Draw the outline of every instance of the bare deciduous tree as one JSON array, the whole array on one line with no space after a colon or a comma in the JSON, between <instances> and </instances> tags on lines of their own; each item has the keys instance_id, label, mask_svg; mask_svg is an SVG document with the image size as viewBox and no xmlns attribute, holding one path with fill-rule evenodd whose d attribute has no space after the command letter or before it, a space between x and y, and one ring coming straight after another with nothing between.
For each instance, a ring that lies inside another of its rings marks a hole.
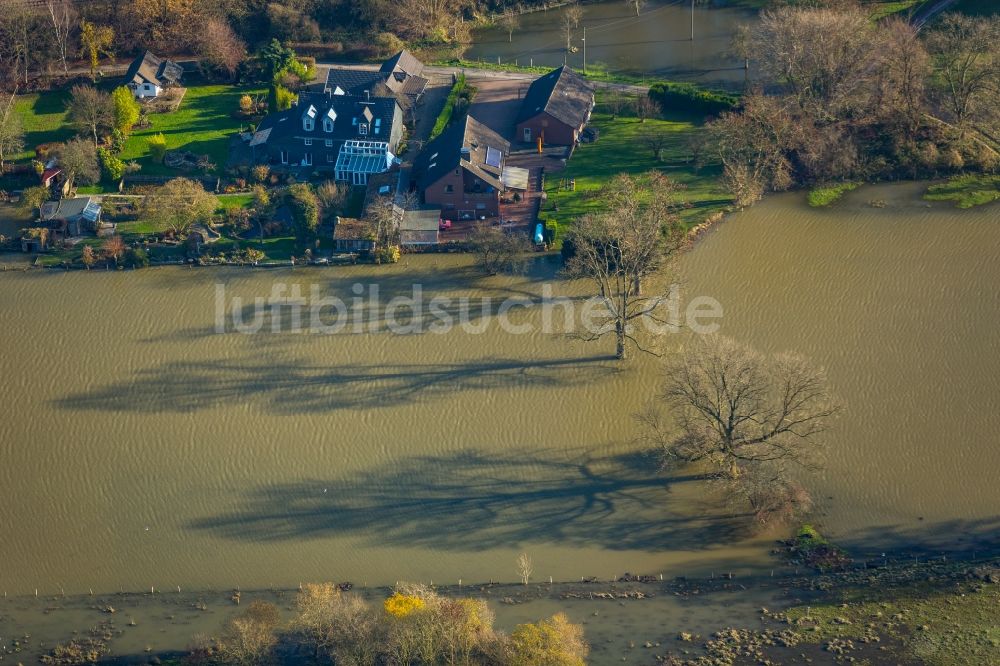
<instances>
[{"instance_id":1,"label":"bare deciduous tree","mask_svg":"<svg viewBox=\"0 0 1000 666\"><path fill-rule=\"evenodd\" d=\"M45 4L51 23L53 38L65 75L69 73L68 66L68 57L70 40L74 29L77 14L70 0L45 0Z\"/></svg>"},{"instance_id":2,"label":"bare deciduous tree","mask_svg":"<svg viewBox=\"0 0 1000 666\"><path fill-rule=\"evenodd\" d=\"M533 565L530 557L527 553L523 552L517 557L517 568L519 577L524 585L528 585L533 571Z\"/></svg>"},{"instance_id":3,"label":"bare deciduous tree","mask_svg":"<svg viewBox=\"0 0 1000 666\"><path fill-rule=\"evenodd\" d=\"M511 8L509 7L504 9L503 13L498 18L498 22L508 34L508 39L509 43L512 43L512 34L520 27L520 16Z\"/></svg>"},{"instance_id":4,"label":"bare deciduous tree","mask_svg":"<svg viewBox=\"0 0 1000 666\"><path fill-rule=\"evenodd\" d=\"M321 652L333 657L336 663L367 664L376 662L382 641L378 615L361 597L343 592L333 583L305 584L296 599L297 615L292 626L304 635L311 644L315 646L317 654Z\"/></svg>"},{"instance_id":5,"label":"bare deciduous tree","mask_svg":"<svg viewBox=\"0 0 1000 666\"><path fill-rule=\"evenodd\" d=\"M487 275L494 275L509 268L515 258L529 249L528 240L524 234L515 232L508 232L497 226L492 226L485 222L481 222L476 224L468 238L468 243L471 250L476 256L480 270Z\"/></svg>"},{"instance_id":6,"label":"bare deciduous tree","mask_svg":"<svg viewBox=\"0 0 1000 666\"><path fill-rule=\"evenodd\" d=\"M885 22L879 36L882 59L878 74L873 107L876 116L888 123L897 123L902 125L904 136L910 137L914 136L926 111L926 99L925 82L929 79L931 71L931 61L915 27L903 19L891 19Z\"/></svg>"},{"instance_id":7,"label":"bare deciduous tree","mask_svg":"<svg viewBox=\"0 0 1000 666\"><path fill-rule=\"evenodd\" d=\"M634 335L633 323L644 317L657 318L656 311L660 299L644 299L642 289L644 281L663 267L682 243L683 235L676 212L678 186L659 172L651 172L641 181L634 176L623 174L614 177L600 193L606 211L585 216L578 220L566 237L574 252L567 262L566 271L569 276L591 280L603 305L603 311L598 314L597 330L587 333L586 339L595 340L607 334L614 334L616 341L616 358L625 359L628 341L643 351L648 351Z\"/></svg>"},{"instance_id":8,"label":"bare deciduous tree","mask_svg":"<svg viewBox=\"0 0 1000 666\"><path fill-rule=\"evenodd\" d=\"M996 103L1000 80L1000 18L975 18L951 12L940 19L939 26L928 35L928 46L936 61L939 77L936 87L944 109L952 122L964 131L973 121L982 120L992 123L1000 113Z\"/></svg>"},{"instance_id":9,"label":"bare deciduous tree","mask_svg":"<svg viewBox=\"0 0 1000 666\"><path fill-rule=\"evenodd\" d=\"M232 79L235 75L239 66L246 57L247 52L245 43L237 36L227 21L220 17L209 17L200 28L195 46L196 52L201 58L203 64L215 70L223 73Z\"/></svg>"},{"instance_id":10,"label":"bare deciduous tree","mask_svg":"<svg viewBox=\"0 0 1000 666\"><path fill-rule=\"evenodd\" d=\"M115 234L105 239L102 245L102 253L106 260L113 260L116 266L126 250L124 242L120 235Z\"/></svg>"},{"instance_id":11,"label":"bare deciduous tree","mask_svg":"<svg viewBox=\"0 0 1000 666\"><path fill-rule=\"evenodd\" d=\"M583 15L583 11L578 3L573 2L564 7L562 16L560 22L561 29L565 40L565 49L564 64L569 53L572 51L572 38L575 31L579 25Z\"/></svg>"},{"instance_id":12,"label":"bare deciduous tree","mask_svg":"<svg viewBox=\"0 0 1000 666\"><path fill-rule=\"evenodd\" d=\"M96 258L94 250L91 245L84 245L81 255L81 260L87 270L90 270L92 266L96 263Z\"/></svg>"},{"instance_id":13,"label":"bare deciduous tree","mask_svg":"<svg viewBox=\"0 0 1000 666\"><path fill-rule=\"evenodd\" d=\"M645 123L648 118L658 115L661 111L660 106L657 102L647 95L639 95L634 101L632 106L637 118L639 118L640 122Z\"/></svg>"},{"instance_id":14,"label":"bare deciduous tree","mask_svg":"<svg viewBox=\"0 0 1000 666\"><path fill-rule=\"evenodd\" d=\"M12 93L5 102L0 113L0 175L4 173L5 161L9 155L23 151L25 134L20 116L16 111L16 93Z\"/></svg>"},{"instance_id":15,"label":"bare deciduous tree","mask_svg":"<svg viewBox=\"0 0 1000 666\"><path fill-rule=\"evenodd\" d=\"M69 104L69 117L77 128L92 135L95 147L100 143L99 132L103 130L110 130L115 124L115 108L113 100L109 94L88 85L75 85L71 91L71 98Z\"/></svg>"},{"instance_id":16,"label":"bare deciduous tree","mask_svg":"<svg viewBox=\"0 0 1000 666\"><path fill-rule=\"evenodd\" d=\"M669 142L669 135L663 130L652 129L645 132L642 138L643 142L650 150L654 159L659 162L663 160L663 152L666 148Z\"/></svg>"},{"instance_id":17,"label":"bare deciduous tree","mask_svg":"<svg viewBox=\"0 0 1000 666\"><path fill-rule=\"evenodd\" d=\"M169 229L176 235L183 235L196 223L209 223L219 205L218 198L205 190L200 182L184 178L174 178L145 197L141 206L142 215L149 221Z\"/></svg>"},{"instance_id":18,"label":"bare deciduous tree","mask_svg":"<svg viewBox=\"0 0 1000 666\"><path fill-rule=\"evenodd\" d=\"M745 48L759 59L761 71L768 79L786 86L801 108L814 118L831 118L866 107L871 78L878 64L874 49L876 29L867 12L859 7L848 9L784 7L762 12L758 25L750 32Z\"/></svg>"},{"instance_id":19,"label":"bare deciduous tree","mask_svg":"<svg viewBox=\"0 0 1000 666\"><path fill-rule=\"evenodd\" d=\"M726 112L708 126L707 141L710 153L722 162L724 173L724 179L738 206L743 207L753 204L767 191L785 190L792 184L792 167L787 154L798 144L797 127L779 99L753 93L745 98L743 112Z\"/></svg>"},{"instance_id":20,"label":"bare deciduous tree","mask_svg":"<svg viewBox=\"0 0 1000 666\"><path fill-rule=\"evenodd\" d=\"M823 436L839 408L828 387L825 373L794 353L766 356L741 343L719 335L702 336L665 366L665 380L661 398L679 427L679 433L663 424L657 411L642 415L653 441L660 445L666 466L678 463L705 465L733 496L748 504L759 521L764 522L808 504L808 495L791 478L793 468L817 470L823 455Z\"/></svg>"},{"instance_id":21,"label":"bare deciduous tree","mask_svg":"<svg viewBox=\"0 0 1000 666\"><path fill-rule=\"evenodd\" d=\"M100 170L95 145L90 141L79 137L66 142L58 150L59 164L71 184L76 185L81 184L85 185L96 183L100 177Z\"/></svg>"},{"instance_id":22,"label":"bare deciduous tree","mask_svg":"<svg viewBox=\"0 0 1000 666\"><path fill-rule=\"evenodd\" d=\"M277 641L275 633L279 619L277 607L270 603L255 600L250 606L248 610L229 621L224 629L218 645L218 651L224 663L236 666L255 666L272 663L272 651Z\"/></svg>"}]
</instances>

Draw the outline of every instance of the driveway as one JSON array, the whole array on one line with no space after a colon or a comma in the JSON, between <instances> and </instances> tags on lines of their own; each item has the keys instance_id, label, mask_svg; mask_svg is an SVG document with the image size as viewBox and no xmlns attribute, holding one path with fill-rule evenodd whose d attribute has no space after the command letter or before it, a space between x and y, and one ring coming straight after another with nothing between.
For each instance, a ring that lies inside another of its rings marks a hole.
<instances>
[{"instance_id":1,"label":"driveway","mask_svg":"<svg viewBox=\"0 0 1000 666\"><path fill-rule=\"evenodd\" d=\"M506 79L484 78L473 76L469 78L469 83L479 90L468 113L513 143L515 139L514 132L516 118L523 98L530 84L530 80L520 79Z\"/></svg>"}]
</instances>

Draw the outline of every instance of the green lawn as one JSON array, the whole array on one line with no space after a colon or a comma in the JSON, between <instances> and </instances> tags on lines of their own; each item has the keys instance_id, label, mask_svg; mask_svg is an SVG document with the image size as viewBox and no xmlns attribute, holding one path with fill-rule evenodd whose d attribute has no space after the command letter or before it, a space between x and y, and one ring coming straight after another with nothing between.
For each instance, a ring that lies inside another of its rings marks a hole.
<instances>
[{"instance_id":1,"label":"green lawn","mask_svg":"<svg viewBox=\"0 0 1000 666\"><path fill-rule=\"evenodd\" d=\"M69 97L68 91L54 91L56 92L38 93L18 96L14 108L21 118L25 131L25 149L22 153L12 156L14 162L29 160L35 156L35 146L45 143L65 141L75 135L76 131L67 124L66 102Z\"/></svg>"},{"instance_id":2,"label":"green lawn","mask_svg":"<svg viewBox=\"0 0 1000 666\"><path fill-rule=\"evenodd\" d=\"M140 173L150 175L182 175L179 171L154 163L149 159L147 143L149 137L161 133L166 137L168 150L185 149L197 154L207 154L216 166L216 172L221 173L227 159L229 138L234 132L247 127L246 123L232 117L232 113L237 109L240 97L245 94L262 94L266 90L256 86L198 85L189 87L179 108L173 113L149 115L150 126L135 131L127 143L121 157L125 161L136 161L143 167Z\"/></svg>"},{"instance_id":3,"label":"green lawn","mask_svg":"<svg viewBox=\"0 0 1000 666\"><path fill-rule=\"evenodd\" d=\"M137 161L142 167L141 174L156 175L183 175L182 172L151 162L148 156L147 140L150 136L161 133L166 137L168 149L185 149L198 154L207 154L216 166L216 171L221 173L227 158L229 136L247 125L231 116L243 94L261 94L266 91L259 86L193 85L188 88L180 107L175 112L163 114L149 114L150 126L135 131L128 141L121 156L124 161ZM16 106L26 128L26 151L14 157L15 162L33 158L35 146L42 143L64 141L78 133L68 124L66 106L69 96L68 90L19 96Z\"/></svg>"},{"instance_id":4,"label":"green lawn","mask_svg":"<svg viewBox=\"0 0 1000 666\"><path fill-rule=\"evenodd\" d=\"M965 209L987 204L1000 200L1000 176L994 175L967 175L955 177L946 182L930 186L924 196L925 200L936 201L953 201L957 207Z\"/></svg>"},{"instance_id":5,"label":"green lawn","mask_svg":"<svg viewBox=\"0 0 1000 666\"><path fill-rule=\"evenodd\" d=\"M621 173L638 174L657 168L686 188L680 197L691 206L681 212L682 219L686 225L693 226L704 221L710 214L726 209L731 203L731 196L726 192L719 179L720 168L716 165L696 170L690 144L699 134L702 125L694 119L678 116L667 116L662 119L650 119L643 123L632 117L613 118L599 108L592 116L592 126L599 130L599 140L594 143L580 145L569 160L565 170L546 174L547 203L543 205L542 214L562 227L584 214L601 208L602 202L593 194L613 176ZM650 132L667 135L661 161L656 159L644 139ZM561 183L575 178L576 191L563 190Z\"/></svg>"}]
</instances>

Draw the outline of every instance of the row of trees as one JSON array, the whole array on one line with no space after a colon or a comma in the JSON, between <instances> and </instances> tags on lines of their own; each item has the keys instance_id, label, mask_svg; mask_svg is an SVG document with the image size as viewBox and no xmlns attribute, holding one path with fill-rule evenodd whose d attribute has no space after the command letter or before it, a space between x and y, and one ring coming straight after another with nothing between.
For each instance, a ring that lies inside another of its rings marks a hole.
<instances>
[{"instance_id":1,"label":"row of trees","mask_svg":"<svg viewBox=\"0 0 1000 666\"><path fill-rule=\"evenodd\" d=\"M776 95L755 91L745 97L743 111L725 113L709 126L708 156L722 161L726 183L740 206L751 204L768 191L829 180L916 177L967 169L991 171L1000 166L1000 109L995 102L1000 91L1000 17L975 18L957 14L946 15L922 32L901 19L873 22L863 8L840 2L841 7L784 7L763 12L758 24L741 32L737 50L758 63L762 89L779 91Z\"/></svg>"},{"instance_id":2,"label":"row of trees","mask_svg":"<svg viewBox=\"0 0 1000 666\"><path fill-rule=\"evenodd\" d=\"M289 624L282 625L278 610L272 603L256 602L229 622L219 640L199 646L188 656L187 663L250 666L275 663L274 650L281 638L309 646L317 659L331 660L334 664L398 664L402 665L431 664L510 666L582 665L589 651L580 626L572 624L561 613L537 623L519 625L509 636L493 627L494 616L487 603L480 599L445 597L422 585L402 584L380 606L373 606L357 594L343 591L333 583L303 585L296 601L295 615Z\"/></svg>"},{"instance_id":3,"label":"row of trees","mask_svg":"<svg viewBox=\"0 0 1000 666\"><path fill-rule=\"evenodd\" d=\"M42 0L36 3L20 0L0 0L0 81L27 83L33 75L50 74L69 75L78 57L86 62L93 77L100 59L136 53L148 47L169 53L191 53L200 57L207 68L233 75L246 52L245 40L237 36L233 20L250 12L255 2L211 2L207 0L136 0L126 3L110 0L81 3L70 0Z\"/></svg>"}]
</instances>

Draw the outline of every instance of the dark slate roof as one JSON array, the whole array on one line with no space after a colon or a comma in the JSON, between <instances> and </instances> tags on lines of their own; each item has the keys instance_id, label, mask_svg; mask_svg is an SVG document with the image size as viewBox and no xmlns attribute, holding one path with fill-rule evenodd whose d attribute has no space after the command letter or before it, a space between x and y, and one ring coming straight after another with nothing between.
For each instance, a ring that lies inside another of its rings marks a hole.
<instances>
[{"instance_id":1,"label":"dark slate roof","mask_svg":"<svg viewBox=\"0 0 1000 666\"><path fill-rule=\"evenodd\" d=\"M395 96L404 109L424 91L428 82L426 78L401 72L394 72L331 68L328 72L324 90L330 93L335 92L338 87L346 93L352 95L363 95L366 91L373 96Z\"/></svg>"},{"instance_id":2,"label":"dark slate roof","mask_svg":"<svg viewBox=\"0 0 1000 666\"><path fill-rule=\"evenodd\" d=\"M147 50L142 56L133 61L128 70L125 77L126 82L141 84L148 81L160 86L178 83L183 75L183 69L179 64L159 57Z\"/></svg>"},{"instance_id":3,"label":"dark slate roof","mask_svg":"<svg viewBox=\"0 0 1000 666\"><path fill-rule=\"evenodd\" d=\"M275 144L288 139L310 137L316 140L332 139L337 141L358 140L390 142L397 101L391 98L366 98L357 96L304 92L299 94L298 103L287 110L269 115L261 122L251 142L253 145ZM366 108L371 113L370 131L364 136L358 132L358 123L363 122ZM324 120L332 109L336 117L333 122L333 132L324 131ZM307 114L314 116L313 130L304 130L303 117Z\"/></svg>"},{"instance_id":4,"label":"dark slate roof","mask_svg":"<svg viewBox=\"0 0 1000 666\"><path fill-rule=\"evenodd\" d=\"M593 86L567 66L563 66L540 77L531 84L523 102L516 122L520 123L535 116L544 111L555 118L573 127L577 127L583 124L591 110L594 92Z\"/></svg>"},{"instance_id":5,"label":"dark slate roof","mask_svg":"<svg viewBox=\"0 0 1000 666\"><path fill-rule=\"evenodd\" d=\"M374 85L383 81L385 77L383 73L367 70L345 69L332 68L328 70L325 90L332 94L338 87L348 94L355 95L362 94L366 90L371 90Z\"/></svg>"},{"instance_id":6,"label":"dark slate roof","mask_svg":"<svg viewBox=\"0 0 1000 666\"><path fill-rule=\"evenodd\" d=\"M427 144L415 162L415 171L418 175L418 182L422 188L432 185L448 172L460 167L464 168L498 189L503 189L500 178L502 173L503 163L511 145L497 133L468 114L463 121L452 123L443 133ZM500 150L500 158L495 167L486 161L491 148L495 151ZM468 148L468 155L463 154L463 148Z\"/></svg>"},{"instance_id":7,"label":"dark slate roof","mask_svg":"<svg viewBox=\"0 0 1000 666\"><path fill-rule=\"evenodd\" d=\"M388 59L381 66L380 71L384 73L397 72L401 72L411 76L418 76L422 75L425 65L408 51L404 49Z\"/></svg>"}]
</instances>

